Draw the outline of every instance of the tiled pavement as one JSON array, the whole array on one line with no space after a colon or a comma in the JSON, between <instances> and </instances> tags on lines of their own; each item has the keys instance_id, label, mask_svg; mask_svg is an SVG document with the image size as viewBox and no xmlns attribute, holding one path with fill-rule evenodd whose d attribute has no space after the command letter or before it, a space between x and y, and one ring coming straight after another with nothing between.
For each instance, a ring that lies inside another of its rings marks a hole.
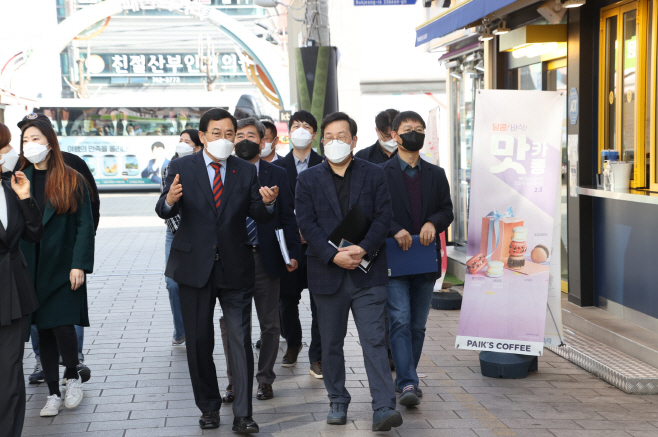
<instances>
[{"instance_id":1,"label":"tiled pavement","mask_svg":"<svg viewBox=\"0 0 658 437\"><path fill-rule=\"evenodd\" d=\"M200 430L197 425L199 413L194 404L188 374L184 348L171 346L172 323L167 292L162 278L164 225L153 215L156 194L103 194L102 199L102 217L96 245L96 273L88 279L91 327L86 330L85 348L86 362L92 369L92 378L85 386L85 399L76 410L64 410L55 418L38 417L47 395L46 385L28 386L28 411L23 436L88 436L127 437L213 435L231 435L231 408L222 408L222 424L218 430ZM476 352L455 350L454 341L459 313L432 310L419 372L427 376L421 380L424 396L418 409L403 409L404 425L386 435L415 436L521 436L596 437L619 436L658 437L658 397L627 395L550 352L540 359L540 371L522 380L499 380L482 377ZM353 398L346 427L329 426L325 422L328 403L322 381L313 379L308 373L308 358L304 350L297 368L287 369L276 366L275 398L268 401L254 400L254 417L261 427L261 435L302 436L331 435L359 436L370 434L371 418L370 397L356 330L352 323L346 340L347 382ZM222 387L226 385L224 359L217 334L216 361ZM306 294L301 312L305 328L310 326L310 311ZM32 352L27 348L24 370L29 374L34 363Z\"/></svg>"}]
</instances>

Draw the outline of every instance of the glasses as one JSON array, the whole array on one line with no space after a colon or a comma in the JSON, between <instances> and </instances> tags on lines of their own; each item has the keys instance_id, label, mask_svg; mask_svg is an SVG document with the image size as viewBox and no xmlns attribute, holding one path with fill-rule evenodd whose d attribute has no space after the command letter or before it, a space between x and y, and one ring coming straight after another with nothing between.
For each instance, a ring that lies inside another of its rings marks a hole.
<instances>
[{"instance_id":1,"label":"glasses","mask_svg":"<svg viewBox=\"0 0 658 437\"><path fill-rule=\"evenodd\" d=\"M351 143L352 137L348 135L338 135L337 137L327 136L323 137L323 142L326 144L334 140L337 140L346 143Z\"/></svg>"},{"instance_id":2,"label":"glasses","mask_svg":"<svg viewBox=\"0 0 658 437\"><path fill-rule=\"evenodd\" d=\"M416 133L424 134L424 130L426 130L421 126L420 126L415 129L413 129L409 126L405 126L407 127L402 128L402 133L409 133L413 131L418 132Z\"/></svg>"},{"instance_id":3,"label":"glasses","mask_svg":"<svg viewBox=\"0 0 658 437\"><path fill-rule=\"evenodd\" d=\"M230 139L228 138L233 138L234 136L233 132L228 132L224 133L220 131L216 130L218 131L206 132L205 133L206 136L215 139L220 139L225 138Z\"/></svg>"}]
</instances>

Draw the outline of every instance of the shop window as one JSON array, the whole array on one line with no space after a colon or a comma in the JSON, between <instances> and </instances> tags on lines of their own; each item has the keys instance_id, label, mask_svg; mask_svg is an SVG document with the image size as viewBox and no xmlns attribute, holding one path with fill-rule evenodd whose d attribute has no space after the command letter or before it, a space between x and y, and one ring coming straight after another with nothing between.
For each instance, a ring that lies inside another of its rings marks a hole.
<instances>
[{"instance_id":1,"label":"shop window","mask_svg":"<svg viewBox=\"0 0 658 437\"><path fill-rule=\"evenodd\" d=\"M654 0L638 0L619 3L602 11L601 16L599 102L599 172L603 171L603 159L619 159L633 164L630 184L631 188L644 188L650 186L651 158L653 146L650 123L652 119L655 82L651 75L655 67L655 13Z\"/></svg>"}]
</instances>

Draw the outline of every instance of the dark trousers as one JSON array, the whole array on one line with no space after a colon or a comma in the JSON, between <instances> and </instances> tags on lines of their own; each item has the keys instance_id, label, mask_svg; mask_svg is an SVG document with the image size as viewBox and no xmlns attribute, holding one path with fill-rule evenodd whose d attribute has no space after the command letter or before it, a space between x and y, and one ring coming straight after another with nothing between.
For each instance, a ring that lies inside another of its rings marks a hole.
<instances>
[{"instance_id":1,"label":"dark trousers","mask_svg":"<svg viewBox=\"0 0 658 437\"><path fill-rule=\"evenodd\" d=\"M233 377L236 394L233 409L234 416L252 416L253 372L254 362L251 344L251 330L250 321L251 313L252 289L230 289L225 286L226 282L221 267L221 261L216 261L209 280L204 287L196 288L179 284L181 309L186 336L186 349L191 380L197 407L203 412L219 410L222 402L217 380L216 368L213 359L215 336L213 318L217 298L222 308L227 328L229 349L229 362L233 372Z\"/></svg>"},{"instance_id":2,"label":"dark trousers","mask_svg":"<svg viewBox=\"0 0 658 437\"><path fill-rule=\"evenodd\" d=\"M25 341L29 328L29 316L25 316L20 319L13 320L10 325L0 327L0 350L2 354L0 358L0 435L8 437L20 437L22 432L26 406L26 394L23 370L23 357Z\"/></svg>"},{"instance_id":3,"label":"dark trousers","mask_svg":"<svg viewBox=\"0 0 658 437\"><path fill-rule=\"evenodd\" d=\"M307 286L307 276L306 251L307 245L303 245L299 263L299 268L292 272L283 271L280 282L280 290L279 307L281 326L281 334L286 340L288 349L294 349L299 347L302 343L302 328L299 315L299 304L302 292ZM311 326L311 340L308 353L310 363L321 360L322 352L321 338L317 320L317 310L314 298L312 293L310 293L310 301L312 317Z\"/></svg>"},{"instance_id":4,"label":"dark trousers","mask_svg":"<svg viewBox=\"0 0 658 437\"><path fill-rule=\"evenodd\" d=\"M261 343L258 362L258 370L256 377L257 383L273 384L276 377L274 370L279 347L280 326L279 319L279 313L277 305L279 300L279 278L271 278L264 269L260 252L254 252L255 270L255 284L253 298L259 322ZM219 319L223 346L227 362L227 373L229 385L233 384L232 372L228 357L230 353L228 349L228 333L224 317Z\"/></svg>"},{"instance_id":5,"label":"dark trousers","mask_svg":"<svg viewBox=\"0 0 658 437\"><path fill-rule=\"evenodd\" d=\"M60 395L59 384L59 361L60 355L65 368L64 378L69 379L77 379L77 374L76 367L79 362L78 353L78 341L76 331L74 325L65 325L50 329L38 330L41 360L44 374L44 378L49 388L51 395L56 394Z\"/></svg>"},{"instance_id":6,"label":"dark trousers","mask_svg":"<svg viewBox=\"0 0 658 437\"><path fill-rule=\"evenodd\" d=\"M342 282L338 290L331 295L319 294L314 295L318 309L318 319L322 340L322 356L323 378L331 402L349 404L351 397L345 386L344 340L346 335L350 310L352 311L362 349L372 400L373 410L386 407L395 409L396 398L385 340L385 320L384 311L387 295L385 286L358 288L354 285L349 274L344 273Z\"/></svg>"}]
</instances>

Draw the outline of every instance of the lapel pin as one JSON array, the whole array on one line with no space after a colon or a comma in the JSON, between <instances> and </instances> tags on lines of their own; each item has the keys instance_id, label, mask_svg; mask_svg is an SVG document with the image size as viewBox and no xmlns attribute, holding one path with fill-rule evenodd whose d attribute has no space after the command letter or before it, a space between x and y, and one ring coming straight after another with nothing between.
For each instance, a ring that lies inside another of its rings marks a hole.
<instances>
[{"instance_id":1,"label":"lapel pin","mask_svg":"<svg viewBox=\"0 0 658 437\"><path fill-rule=\"evenodd\" d=\"M233 170L233 173L236 173L236 170Z\"/></svg>"}]
</instances>

